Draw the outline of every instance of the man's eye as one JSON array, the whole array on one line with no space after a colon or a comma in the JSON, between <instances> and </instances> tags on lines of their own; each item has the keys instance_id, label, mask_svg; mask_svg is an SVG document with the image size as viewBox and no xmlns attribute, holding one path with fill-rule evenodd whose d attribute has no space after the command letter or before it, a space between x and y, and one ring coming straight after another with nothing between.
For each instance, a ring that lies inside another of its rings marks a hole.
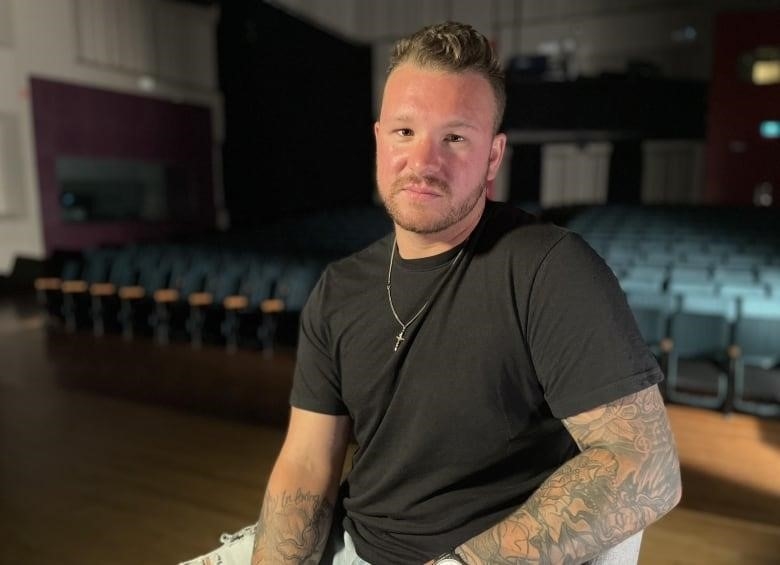
<instances>
[{"instance_id":1,"label":"man's eye","mask_svg":"<svg viewBox=\"0 0 780 565\"><path fill-rule=\"evenodd\" d=\"M456 134L450 134L446 136L445 135L445 140L449 142L459 142L464 140L465 139L461 136Z\"/></svg>"},{"instance_id":2,"label":"man's eye","mask_svg":"<svg viewBox=\"0 0 780 565\"><path fill-rule=\"evenodd\" d=\"M413 133L411 129L407 128L402 128L396 131L401 137L407 137L413 135Z\"/></svg>"}]
</instances>

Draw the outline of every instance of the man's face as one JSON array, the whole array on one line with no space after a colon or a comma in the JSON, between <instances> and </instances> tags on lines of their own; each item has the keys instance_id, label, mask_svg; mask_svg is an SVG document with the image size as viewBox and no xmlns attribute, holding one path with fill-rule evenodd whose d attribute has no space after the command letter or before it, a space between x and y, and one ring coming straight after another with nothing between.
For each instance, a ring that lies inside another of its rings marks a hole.
<instances>
[{"instance_id":1,"label":"man's face","mask_svg":"<svg viewBox=\"0 0 780 565\"><path fill-rule=\"evenodd\" d=\"M396 68L387 78L379 121L375 125L377 149L377 183L380 196L394 222L404 230L424 234L435 234L472 220L471 216L481 214L487 182L495 178L505 146L505 135L492 133L497 103L488 81L474 72L456 74L421 68L407 62Z\"/></svg>"}]
</instances>

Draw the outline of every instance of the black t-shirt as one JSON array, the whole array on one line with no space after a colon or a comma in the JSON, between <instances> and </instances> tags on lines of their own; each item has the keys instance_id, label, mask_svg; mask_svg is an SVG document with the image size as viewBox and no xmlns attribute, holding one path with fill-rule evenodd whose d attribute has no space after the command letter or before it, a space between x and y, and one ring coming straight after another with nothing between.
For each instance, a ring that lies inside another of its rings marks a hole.
<instances>
[{"instance_id":1,"label":"black t-shirt","mask_svg":"<svg viewBox=\"0 0 780 565\"><path fill-rule=\"evenodd\" d=\"M488 202L483 218L459 255L455 252L417 262L400 260L393 272L393 300L405 323L429 297L431 302L408 329L398 351L393 350L400 327L391 312L385 288L393 235L327 267L304 309L291 402L295 407L328 414L348 414L353 420L358 449L344 487L345 528L352 535L359 555L374 565L423 562L479 534L515 511L553 471L579 451L560 420L651 386L663 378L646 347L615 278L604 262L579 236L556 226L535 223L532 217L510 206ZM429 272L422 292L412 293L414 272Z\"/></svg>"}]
</instances>

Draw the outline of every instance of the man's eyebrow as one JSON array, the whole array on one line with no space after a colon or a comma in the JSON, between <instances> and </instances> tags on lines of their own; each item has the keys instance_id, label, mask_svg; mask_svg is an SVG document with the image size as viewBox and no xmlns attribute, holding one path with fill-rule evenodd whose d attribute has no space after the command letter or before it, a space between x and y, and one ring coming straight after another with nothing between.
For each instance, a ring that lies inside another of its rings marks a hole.
<instances>
[{"instance_id":1,"label":"man's eyebrow","mask_svg":"<svg viewBox=\"0 0 780 565\"><path fill-rule=\"evenodd\" d=\"M462 128L475 129L479 129L477 126L468 121L464 120L454 120L447 123L444 127L453 128Z\"/></svg>"},{"instance_id":2,"label":"man's eyebrow","mask_svg":"<svg viewBox=\"0 0 780 565\"><path fill-rule=\"evenodd\" d=\"M464 119L455 119L445 123L443 128L464 128L476 130L480 128L469 121ZM407 123L412 121L412 117L408 114L403 113L390 117L388 121L399 123Z\"/></svg>"}]
</instances>

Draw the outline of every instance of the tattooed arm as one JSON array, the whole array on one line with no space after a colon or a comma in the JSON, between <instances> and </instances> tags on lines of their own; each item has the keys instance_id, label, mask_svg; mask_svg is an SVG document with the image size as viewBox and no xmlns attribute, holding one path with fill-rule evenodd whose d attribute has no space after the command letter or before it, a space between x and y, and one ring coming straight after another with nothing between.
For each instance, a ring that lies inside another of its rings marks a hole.
<instances>
[{"instance_id":1,"label":"tattooed arm","mask_svg":"<svg viewBox=\"0 0 780 565\"><path fill-rule=\"evenodd\" d=\"M681 485L676 450L661 396L655 386L564 420L564 424L582 451L552 474L518 510L503 521L457 548L468 564L572 564L587 561L649 525L672 509L681 497Z\"/></svg>"},{"instance_id":2,"label":"tattooed arm","mask_svg":"<svg viewBox=\"0 0 780 565\"><path fill-rule=\"evenodd\" d=\"M292 408L288 433L269 480L256 530L252 564L317 564L325 546L329 532L349 436L349 419L345 416L330 416Z\"/></svg>"}]
</instances>

